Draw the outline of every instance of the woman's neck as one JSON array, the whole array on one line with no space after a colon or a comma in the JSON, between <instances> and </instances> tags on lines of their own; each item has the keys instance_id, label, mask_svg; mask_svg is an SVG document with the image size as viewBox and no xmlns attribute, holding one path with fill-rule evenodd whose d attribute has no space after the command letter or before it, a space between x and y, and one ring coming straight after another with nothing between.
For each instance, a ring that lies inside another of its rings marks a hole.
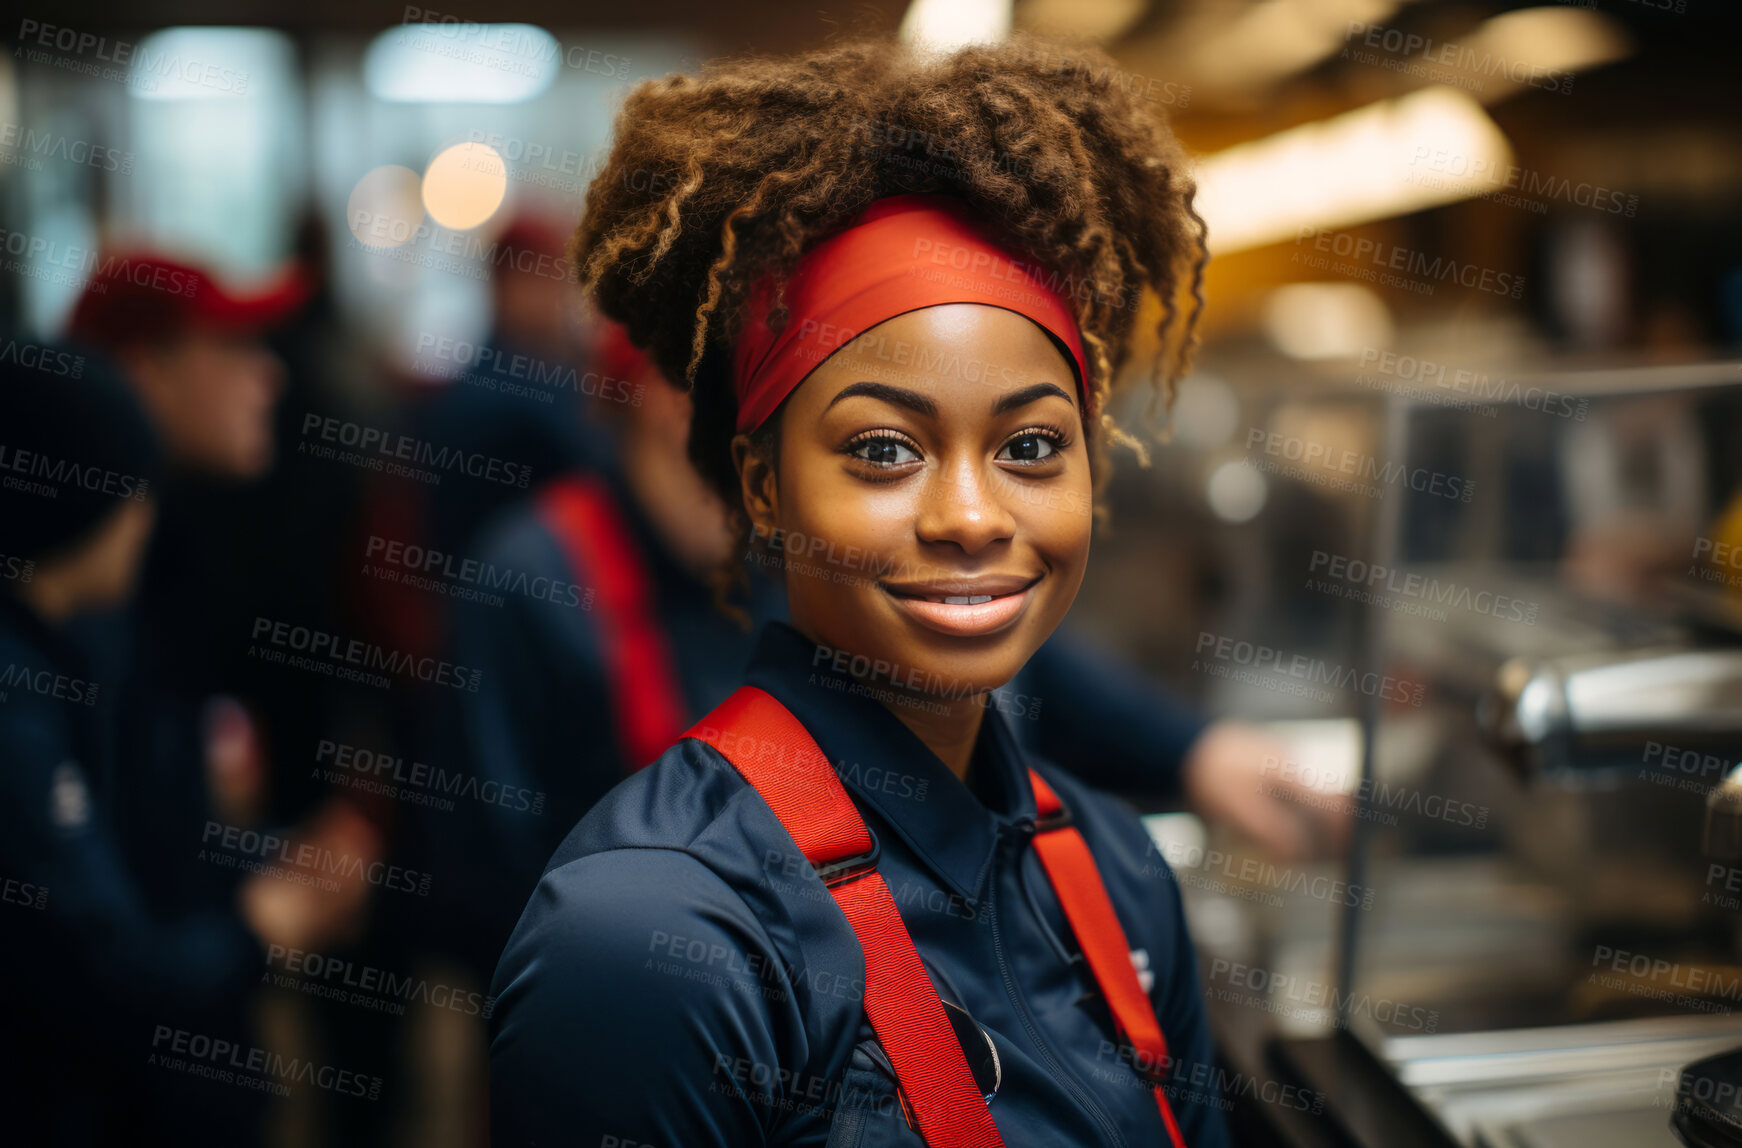
<instances>
[{"instance_id":1,"label":"woman's neck","mask_svg":"<svg viewBox=\"0 0 1742 1148\"><path fill-rule=\"evenodd\" d=\"M954 698L947 702L931 701L924 709L903 697L883 704L961 780L967 782L975 747L985 715L984 695L965 698Z\"/></svg>"},{"instance_id":2,"label":"woman's neck","mask_svg":"<svg viewBox=\"0 0 1742 1148\"><path fill-rule=\"evenodd\" d=\"M869 674L849 674L868 688L868 694L897 718L961 780L966 783L986 710L987 692L946 698L907 688ZM821 649L832 649L803 618L791 618L788 623Z\"/></svg>"}]
</instances>

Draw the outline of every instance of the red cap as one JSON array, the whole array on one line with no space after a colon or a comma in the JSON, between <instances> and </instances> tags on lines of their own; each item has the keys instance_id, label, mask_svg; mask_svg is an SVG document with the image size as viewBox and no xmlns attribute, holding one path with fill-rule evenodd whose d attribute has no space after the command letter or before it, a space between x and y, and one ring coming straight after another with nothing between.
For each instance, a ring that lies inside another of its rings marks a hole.
<instances>
[{"instance_id":1,"label":"red cap","mask_svg":"<svg viewBox=\"0 0 1742 1148\"><path fill-rule=\"evenodd\" d=\"M292 267L261 291L244 294L225 289L205 270L149 253L114 253L103 257L73 310L67 333L75 339L103 349L176 334L196 326L236 332L264 330L286 320L309 296L313 287L299 267Z\"/></svg>"}]
</instances>

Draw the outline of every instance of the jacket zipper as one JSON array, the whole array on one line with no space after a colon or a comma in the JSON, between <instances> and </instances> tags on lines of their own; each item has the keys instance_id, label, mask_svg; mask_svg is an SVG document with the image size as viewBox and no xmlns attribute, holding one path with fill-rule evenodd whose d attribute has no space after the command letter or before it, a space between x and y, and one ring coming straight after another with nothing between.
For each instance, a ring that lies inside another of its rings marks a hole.
<instances>
[{"instance_id":1,"label":"jacket zipper","mask_svg":"<svg viewBox=\"0 0 1742 1148\"><path fill-rule=\"evenodd\" d=\"M1030 1040L1053 1077L1062 1082L1077 1101L1100 1125L1109 1143L1124 1148L1126 1141L1110 1117L1072 1072L1058 1060L1042 1036L1037 1023L1020 992L1005 954L1000 927L1001 915L998 904L998 872L995 866L989 881L988 906L992 913L992 937L996 959L1007 993ZM998 857L1002 860L1009 837L1004 826L1000 826ZM1024 838L1032 833L1032 823L1023 823Z\"/></svg>"}]
</instances>

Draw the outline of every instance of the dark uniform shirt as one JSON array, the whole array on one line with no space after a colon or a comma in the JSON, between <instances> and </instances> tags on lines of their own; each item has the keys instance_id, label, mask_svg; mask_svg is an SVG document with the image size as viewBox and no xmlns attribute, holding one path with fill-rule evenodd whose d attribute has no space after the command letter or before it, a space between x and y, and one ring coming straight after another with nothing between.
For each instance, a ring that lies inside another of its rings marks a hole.
<instances>
[{"instance_id":1,"label":"dark uniform shirt","mask_svg":"<svg viewBox=\"0 0 1742 1148\"><path fill-rule=\"evenodd\" d=\"M613 790L568 836L539 883L497 968L491 1029L493 1143L500 1144L614 1143L686 1148L726 1145L919 1145L894 1098L893 1076L863 1014L863 957L852 929L765 802L713 748L687 739ZM746 681L780 699L811 732L881 843L880 869L937 990L972 1015L995 1043L1003 1081L989 1107L1007 1145L1155 1145L1167 1140L1151 1090L1130 1066L1033 846L1034 804L1024 756L1001 714L989 709L965 786L889 710L831 667L810 640L778 622L763 629ZM1154 976L1150 992L1180 1080L1207 1073L1213 1055L1177 885L1134 814L1053 767L1035 763L1076 817L1136 955ZM1186 1085L1173 1105L1191 1148L1218 1148L1228 1142L1220 1110Z\"/></svg>"},{"instance_id":2,"label":"dark uniform shirt","mask_svg":"<svg viewBox=\"0 0 1742 1148\"><path fill-rule=\"evenodd\" d=\"M0 921L0 983L9 987L0 1003L0 1105L9 1129L30 1129L24 1142L75 1144L125 1137L130 1143L244 1143L256 1114L258 1095L156 1065L178 1032L247 1044L240 1009L265 966L263 949L232 910L159 918L151 913L121 851L101 787L100 726L108 714L111 684L94 680L72 643L8 593L0 593ZM196 836L183 843L190 858L201 846Z\"/></svg>"}]
</instances>

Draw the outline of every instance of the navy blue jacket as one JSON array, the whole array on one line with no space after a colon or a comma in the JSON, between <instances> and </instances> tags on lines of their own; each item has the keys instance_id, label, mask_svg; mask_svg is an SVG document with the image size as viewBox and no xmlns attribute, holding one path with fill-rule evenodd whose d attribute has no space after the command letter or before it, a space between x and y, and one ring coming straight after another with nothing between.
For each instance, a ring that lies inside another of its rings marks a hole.
<instances>
[{"instance_id":1,"label":"navy blue jacket","mask_svg":"<svg viewBox=\"0 0 1742 1148\"><path fill-rule=\"evenodd\" d=\"M10 1128L27 1128L45 1144L97 1142L121 1135L143 1145L155 1133L180 1143L242 1142L258 1097L150 1065L164 1032L187 1031L215 1039L243 1040L242 1007L265 965L263 948L233 910L160 918L150 911L120 846L102 785L102 723L111 717L112 684L94 680L75 646L10 594L0 591L0 937L0 982L11 987L0 1002L0 1105ZM158 1110L155 1116L116 1114L130 1103ZM197 833L181 843L190 859L201 847Z\"/></svg>"},{"instance_id":2,"label":"navy blue jacket","mask_svg":"<svg viewBox=\"0 0 1742 1148\"><path fill-rule=\"evenodd\" d=\"M894 1099L893 1076L863 1014L863 957L849 925L764 801L714 749L686 739L612 791L569 835L537 887L497 968L491 1029L493 1144L629 1143L698 1148L732 1145L919 1145ZM1131 1067L1032 845L1034 803L1023 754L1001 714L989 709L966 786L879 702L864 696L799 633L777 622L763 629L746 680L780 699L811 732L882 844L880 869L939 994L969 1011L995 1043L1003 1076L990 1110L1007 1145L1153 1145L1167 1142L1152 1093ZM1135 814L1050 766L1036 764L1076 817L1133 947L1147 953L1152 998L1182 1084L1173 1105L1191 1148L1219 1148L1228 1142L1220 1111L1188 1083L1206 1072L1213 1053L1177 887Z\"/></svg>"}]
</instances>

